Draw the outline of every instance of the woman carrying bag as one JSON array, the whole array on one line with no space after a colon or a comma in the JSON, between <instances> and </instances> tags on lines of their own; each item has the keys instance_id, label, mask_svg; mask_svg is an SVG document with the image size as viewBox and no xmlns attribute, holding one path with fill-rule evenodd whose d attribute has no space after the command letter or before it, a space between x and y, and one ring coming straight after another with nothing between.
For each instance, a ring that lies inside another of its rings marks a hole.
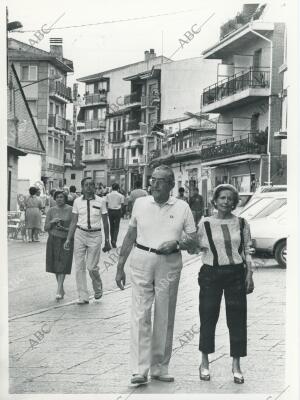
<instances>
[{"instance_id":1,"label":"woman carrying bag","mask_svg":"<svg viewBox=\"0 0 300 400\"><path fill-rule=\"evenodd\" d=\"M200 327L200 338L199 349L202 353L202 359L199 369L200 379L208 381L210 378L208 354L215 352L215 330L219 315L222 296L224 291L227 324L230 338L230 355L232 359L232 370L234 382L240 384L245 382L240 365L240 358L247 355L247 307L246 294L251 293L254 289L251 253L251 238L249 224L244 220L232 214L238 203L239 199L237 190L231 185L225 184L216 187L213 194L212 204L217 210L217 214L203 219L199 225L198 233L199 245L203 253L202 257L203 265L200 270L198 280L200 288L199 301Z\"/></svg>"}]
</instances>

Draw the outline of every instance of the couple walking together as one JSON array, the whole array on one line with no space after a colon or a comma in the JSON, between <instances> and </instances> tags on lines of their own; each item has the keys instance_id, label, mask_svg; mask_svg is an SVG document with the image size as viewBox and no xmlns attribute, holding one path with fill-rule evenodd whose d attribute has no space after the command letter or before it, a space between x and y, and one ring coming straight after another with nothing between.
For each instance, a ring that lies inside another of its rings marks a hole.
<instances>
[{"instance_id":1,"label":"couple walking together","mask_svg":"<svg viewBox=\"0 0 300 400\"><path fill-rule=\"evenodd\" d=\"M205 218L200 222L197 233L190 206L184 201L171 197L170 193L174 186L174 174L171 168L161 165L154 170L151 180L151 195L136 200L127 232L122 245L117 268L116 283L123 290L126 282L125 263L131 251L130 271L132 291L130 355L132 375L131 383L135 385L148 383L148 373L152 380L167 382L173 382L174 378L168 371L172 350L173 331L178 287L182 265L181 250L186 250L190 253L202 252L203 265L200 270L198 278L200 289L199 299L200 333L199 351L203 354L199 369L200 380L210 380L209 355L215 351L215 332L223 291L225 298L227 323L229 331L233 379L235 383L243 383L244 379L240 365L240 357L246 356L247 336L247 311L246 294L252 292L254 287L252 276L250 228L247 222L233 215L232 210L238 205L238 193L232 185L220 185L215 189L212 201L218 215ZM154 302L153 328L151 328L151 310ZM184 231L186 239L181 239ZM163 281L169 285L159 285Z\"/></svg>"}]
</instances>

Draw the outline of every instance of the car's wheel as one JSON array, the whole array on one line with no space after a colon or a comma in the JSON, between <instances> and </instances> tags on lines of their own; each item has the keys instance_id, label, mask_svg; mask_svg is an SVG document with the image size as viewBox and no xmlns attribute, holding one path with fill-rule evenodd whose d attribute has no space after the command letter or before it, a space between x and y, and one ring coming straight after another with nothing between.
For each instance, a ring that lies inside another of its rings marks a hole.
<instances>
[{"instance_id":1,"label":"car's wheel","mask_svg":"<svg viewBox=\"0 0 300 400\"><path fill-rule=\"evenodd\" d=\"M276 246L274 254L276 260L281 268L286 268L286 263L287 249L286 242L284 239L283 241L279 242Z\"/></svg>"}]
</instances>

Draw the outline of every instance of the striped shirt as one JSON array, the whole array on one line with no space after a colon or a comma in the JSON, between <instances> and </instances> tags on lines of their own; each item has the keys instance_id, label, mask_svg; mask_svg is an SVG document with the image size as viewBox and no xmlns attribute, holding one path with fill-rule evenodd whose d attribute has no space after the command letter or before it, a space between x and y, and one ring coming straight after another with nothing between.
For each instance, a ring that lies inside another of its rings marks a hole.
<instances>
[{"instance_id":1,"label":"striped shirt","mask_svg":"<svg viewBox=\"0 0 300 400\"><path fill-rule=\"evenodd\" d=\"M202 258L203 263L209 265L214 265L214 259L220 266L225 265L234 265L243 263L243 258L239 252L241 241L240 226L238 217L234 216L229 219L219 219L215 216L203 218L199 225L197 234L201 249L203 251ZM245 259L252 269L252 258L249 251L251 246L251 237L249 224L245 221L243 235L244 239ZM204 224L208 220L210 227L212 240L215 248L215 253L212 251Z\"/></svg>"}]
</instances>

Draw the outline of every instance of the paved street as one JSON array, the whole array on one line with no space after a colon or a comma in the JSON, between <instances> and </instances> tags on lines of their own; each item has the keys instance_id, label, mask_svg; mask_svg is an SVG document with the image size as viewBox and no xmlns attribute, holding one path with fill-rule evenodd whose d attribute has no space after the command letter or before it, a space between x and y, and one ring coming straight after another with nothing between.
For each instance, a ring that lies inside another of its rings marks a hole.
<instances>
[{"instance_id":1,"label":"paved street","mask_svg":"<svg viewBox=\"0 0 300 400\"><path fill-rule=\"evenodd\" d=\"M263 267L258 267L255 273L256 292L248 296L248 356L241 361L246 381L244 385L235 385L232 381L229 345L224 306L222 310L216 334L216 352L211 358L212 382L200 382L198 376L199 355L198 348L198 291L197 276L200 264L199 257L186 255L179 288L172 359L169 372L175 375L176 381L170 384L153 382L146 386L134 389L128 387L130 373L128 364L129 352L130 281L125 291L117 290L114 282L116 258L103 253L100 267L105 289L104 297L85 306L79 306L73 302L77 299L74 271L66 280L66 297L59 305L54 299L56 282L54 276L45 273L45 247L46 235L41 242L27 244L9 240L9 283L10 393L115 393L118 400L127 399L129 394L150 393L263 393L266 400L266 393L279 393L284 389L285 333L285 270L280 269L273 260L268 260ZM122 221L120 240L124 235L128 221ZM257 259L257 265L264 262Z\"/></svg>"}]
</instances>

